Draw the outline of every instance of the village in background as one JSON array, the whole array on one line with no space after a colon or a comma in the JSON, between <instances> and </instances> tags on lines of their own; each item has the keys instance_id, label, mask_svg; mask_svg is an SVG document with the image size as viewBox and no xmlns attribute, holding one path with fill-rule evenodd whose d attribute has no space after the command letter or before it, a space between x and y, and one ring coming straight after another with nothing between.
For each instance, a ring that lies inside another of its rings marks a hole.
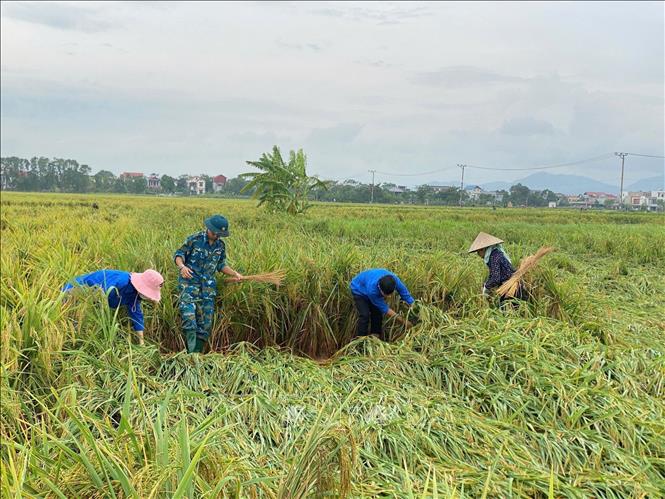
<instances>
[{"instance_id":1,"label":"village in background","mask_svg":"<svg viewBox=\"0 0 665 499\"><path fill-rule=\"evenodd\" d=\"M519 183L503 190L484 190L481 186L473 184L465 186L426 184L413 188L386 182L374 184L349 179L342 181L329 181L327 190L319 189L313 190L310 196L313 201L336 202L462 206L575 208L584 209L618 209L642 211L665 211L665 189L642 191L624 191L621 203L618 194L590 191L572 195L548 190L534 190ZM91 168L74 160L40 158L26 159L14 157L1 158L1 189L8 190L40 192L103 193L121 193L172 196L252 197L252 189L244 189L249 182L242 177L228 178L224 175L182 175L175 177L153 173L133 172L127 171L117 175L104 169L91 176Z\"/></svg>"}]
</instances>

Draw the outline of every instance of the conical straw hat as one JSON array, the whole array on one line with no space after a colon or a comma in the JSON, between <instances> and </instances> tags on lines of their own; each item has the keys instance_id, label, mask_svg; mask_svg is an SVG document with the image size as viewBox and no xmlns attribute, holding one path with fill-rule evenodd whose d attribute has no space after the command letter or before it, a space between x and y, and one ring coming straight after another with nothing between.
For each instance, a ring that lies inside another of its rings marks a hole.
<instances>
[{"instance_id":1,"label":"conical straw hat","mask_svg":"<svg viewBox=\"0 0 665 499\"><path fill-rule=\"evenodd\" d=\"M504 241L484 232L480 232L472 244L467 253L475 252L479 250L496 244L503 243Z\"/></svg>"}]
</instances>

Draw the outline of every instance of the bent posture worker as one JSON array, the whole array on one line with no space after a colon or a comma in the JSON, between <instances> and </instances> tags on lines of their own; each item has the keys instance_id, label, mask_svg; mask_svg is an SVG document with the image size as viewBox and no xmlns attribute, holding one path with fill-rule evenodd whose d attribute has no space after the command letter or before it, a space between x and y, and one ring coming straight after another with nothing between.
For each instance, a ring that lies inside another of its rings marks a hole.
<instances>
[{"instance_id":1,"label":"bent posture worker","mask_svg":"<svg viewBox=\"0 0 665 499\"><path fill-rule=\"evenodd\" d=\"M483 296L488 296L491 291L499 287L514 275L515 270L509 257L503 246L504 241L496 237L486 233L480 232L469 249L467 253L476 253L483 259L489 270L489 274L487 279L483 285L482 292ZM519 299L524 299L524 292L520 285L514 298ZM511 298L501 296L499 301L503 304L506 301L510 301L516 307L516 302Z\"/></svg>"},{"instance_id":2,"label":"bent posture worker","mask_svg":"<svg viewBox=\"0 0 665 499\"><path fill-rule=\"evenodd\" d=\"M161 298L161 287L164 281L160 273L152 269L148 269L141 273L132 273L120 270L104 269L76 277L61 289L68 292L76 286L100 287L107 296L109 306L113 309L117 309L121 305L126 306L129 319L141 345L144 343L144 318L141 306L141 299L147 299L158 303Z\"/></svg>"},{"instance_id":3,"label":"bent posture worker","mask_svg":"<svg viewBox=\"0 0 665 499\"><path fill-rule=\"evenodd\" d=\"M402 300L410 306L415 301L406 287L395 274L385 269L368 269L355 276L349 285L359 317L357 328L357 336L366 336L370 325L370 334L379 336L383 340L382 324L383 316L392 317L408 327L413 326L409 321L401 317L387 305L385 298L397 290Z\"/></svg>"}]
</instances>

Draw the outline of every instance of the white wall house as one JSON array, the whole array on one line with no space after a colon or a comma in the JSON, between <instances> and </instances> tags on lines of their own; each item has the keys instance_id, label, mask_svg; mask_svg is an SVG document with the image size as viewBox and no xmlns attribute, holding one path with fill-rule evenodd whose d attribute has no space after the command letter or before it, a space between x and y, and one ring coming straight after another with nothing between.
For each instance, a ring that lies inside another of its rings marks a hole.
<instances>
[{"instance_id":1,"label":"white wall house","mask_svg":"<svg viewBox=\"0 0 665 499\"><path fill-rule=\"evenodd\" d=\"M486 194L481 187L476 185L471 189L467 188L467 190L470 200L474 201L478 200L481 194Z\"/></svg>"},{"instance_id":2,"label":"white wall house","mask_svg":"<svg viewBox=\"0 0 665 499\"><path fill-rule=\"evenodd\" d=\"M205 181L204 179L198 176L192 176L194 177L189 177L187 182L188 188L190 194L199 195L205 194L206 190Z\"/></svg>"},{"instance_id":3,"label":"white wall house","mask_svg":"<svg viewBox=\"0 0 665 499\"><path fill-rule=\"evenodd\" d=\"M160 178L157 174L153 173L148 177L147 181L147 185L148 189L153 190L159 190L161 182L160 183Z\"/></svg>"},{"instance_id":4,"label":"white wall house","mask_svg":"<svg viewBox=\"0 0 665 499\"><path fill-rule=\"evenodd\" d=\"M665 190L660 190L658 191L641 191L624 193L623 204L627 205L633 209L645 209L651 211L657 211L660 207L658 200L665 201Z\"/></svg>"}]
</instances>

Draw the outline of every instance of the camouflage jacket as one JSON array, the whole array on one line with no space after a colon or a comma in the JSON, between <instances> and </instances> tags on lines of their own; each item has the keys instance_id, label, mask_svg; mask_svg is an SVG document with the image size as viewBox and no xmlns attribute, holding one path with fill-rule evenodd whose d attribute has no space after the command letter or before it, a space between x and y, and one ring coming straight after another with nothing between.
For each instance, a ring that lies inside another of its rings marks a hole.
<instances>
[{"instance_id":1,"label":"camouflage jacket","mask_svg":"<svg viewBox=\"0 0 665 499\"><path fill-rule=\"evenodd\" d=\"M185 265L191 269L193 274L192 279L186 279L179 275L179 281L181 284L196 283L215 280L215 273L221 271L226 265L226 254L225 245L222 239L218 239L211 246L208 242L206 231L202 231L188 237L185 242L174 254L174 259L179 256L184 260Z\"/></svg>"}]
</instances>

